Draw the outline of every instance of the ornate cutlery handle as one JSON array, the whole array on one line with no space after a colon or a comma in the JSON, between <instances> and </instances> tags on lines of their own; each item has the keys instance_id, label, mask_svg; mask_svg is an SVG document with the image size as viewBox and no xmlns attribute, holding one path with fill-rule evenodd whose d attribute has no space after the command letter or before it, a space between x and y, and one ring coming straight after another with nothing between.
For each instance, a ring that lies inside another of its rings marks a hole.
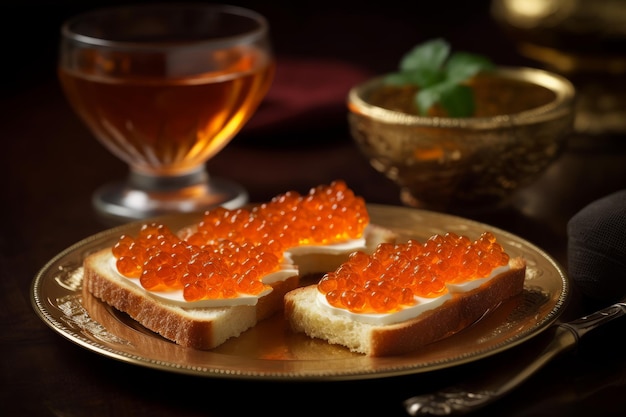
<instances>
[{"instance_id":1,"label":"ornate cutlery handle","mask_svg":"<svg viewBox=\"0 0 626 417\"><path fill-rule=\"evenodd\" d=\"M537 356L507 372L497 372L434 392L409 398L403 403L408 414L412 416L422 416L431 415L438 416L466 414L484 406L507 394L522 383L557 355L575 347L578 343L579 339L592 330L619 317L626 315L626 302L620 302L581 318L554 326L554 335L548 344Z\"/></svg>"}]
</instances>

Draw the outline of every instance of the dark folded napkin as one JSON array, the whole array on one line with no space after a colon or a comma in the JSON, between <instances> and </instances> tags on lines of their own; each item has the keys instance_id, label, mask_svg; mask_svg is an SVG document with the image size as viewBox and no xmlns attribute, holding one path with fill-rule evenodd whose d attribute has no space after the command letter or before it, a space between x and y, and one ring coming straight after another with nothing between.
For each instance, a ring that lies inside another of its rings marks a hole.
<instances>
[{"instance_id":1,"label":"dark folded napkin","mask_svg":"<svg viewBox=\"0 0 626 417\"><path fill-rule=\"evenodd\" d=\"M570 219L567 226L568 242L568 272L573 283L580 291L584 295L596 301L614 302L626 296L626 189L611 194L593 202L582 209Z\"/></svg>"}]
</instances>

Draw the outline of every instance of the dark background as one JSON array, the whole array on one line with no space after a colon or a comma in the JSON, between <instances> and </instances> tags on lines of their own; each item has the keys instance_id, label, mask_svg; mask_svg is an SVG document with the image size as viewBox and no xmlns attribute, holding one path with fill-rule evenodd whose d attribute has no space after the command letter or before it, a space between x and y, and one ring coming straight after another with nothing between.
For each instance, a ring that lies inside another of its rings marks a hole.
<instances>
[{"instance_id":1,"label":"dark background","mask_svg":"<svg viewBox=\"0 0 626 417\"><path fill-rule=\"evenodd\" d=\"M263 1L259 0L239 1L235 0L228 3L252 8L265 15L270 22L273 45L278 56L301 57L328 57L344 60L376 72L384 72L395 68L401 54L416 44L432 37L444 37L451 41L454 48L495 56L500 64L520 62L509 40L499 34L489 15L489 0L458 1L452 0L424 1L416 0L412 1L388 0L374 2L350 0L291 1L287 0ZM0 9L2 20L0 27L3 53L3 90L16 91L39 81L43 82L54 76L57 51L59 28L63 20L75 14L96 8L125 4L130 2L110 1L76 1L54 2L36 1L4 2Z\"/></svg>"}]
</instances>

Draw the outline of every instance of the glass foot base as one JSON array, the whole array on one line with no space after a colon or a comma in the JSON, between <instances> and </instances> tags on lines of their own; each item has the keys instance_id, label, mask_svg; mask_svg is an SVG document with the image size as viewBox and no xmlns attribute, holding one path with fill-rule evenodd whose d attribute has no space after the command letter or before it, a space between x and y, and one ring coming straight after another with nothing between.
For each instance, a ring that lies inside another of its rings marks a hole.
<instances>
[{"instance_id":1,"label":"glass foot base","mask_svg":"<svg viewBox=\"0 0 626 417\"><path fill-rule=\"evenodd\" d=\"M105 220L111 223L120 223L148 218L167 214L201 212L219 206L231 209L238 208L248 203L249 196L246 190L238 184L221 178L209 177L204 173L195 173L182 177L176 177L163 180L158 178L143 176L132 172L129 181L104 185L93 194L93 203L98 214ZM190 183L190 178L195 180Z\"/></svg>"}]
</instances>

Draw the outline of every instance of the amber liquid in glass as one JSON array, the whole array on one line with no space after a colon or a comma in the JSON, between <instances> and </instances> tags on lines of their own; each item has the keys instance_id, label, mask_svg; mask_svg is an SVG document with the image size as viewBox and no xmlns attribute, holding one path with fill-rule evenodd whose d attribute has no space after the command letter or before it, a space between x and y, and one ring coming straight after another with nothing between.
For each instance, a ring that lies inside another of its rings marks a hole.
<instances>
[{"instance_id":1,"label":"amber liquid in glass","mask_svg":"<svg viewBox=\"0 0 626 417\"><path fill-rule=\"evenodd\" d=\"M67 64L59 68L60 81L72 106L108 149L136 170L155 175L179 175L195 169L222 149L250 118L267 92L272 81L274 65L267 53L252 47L238 47L203 56L198 52L173 62L170 57L144 55L139 57L119 52L103 54L91 49L82 50L72 61L71 69Z\"/></svg>"}]
</instances>

